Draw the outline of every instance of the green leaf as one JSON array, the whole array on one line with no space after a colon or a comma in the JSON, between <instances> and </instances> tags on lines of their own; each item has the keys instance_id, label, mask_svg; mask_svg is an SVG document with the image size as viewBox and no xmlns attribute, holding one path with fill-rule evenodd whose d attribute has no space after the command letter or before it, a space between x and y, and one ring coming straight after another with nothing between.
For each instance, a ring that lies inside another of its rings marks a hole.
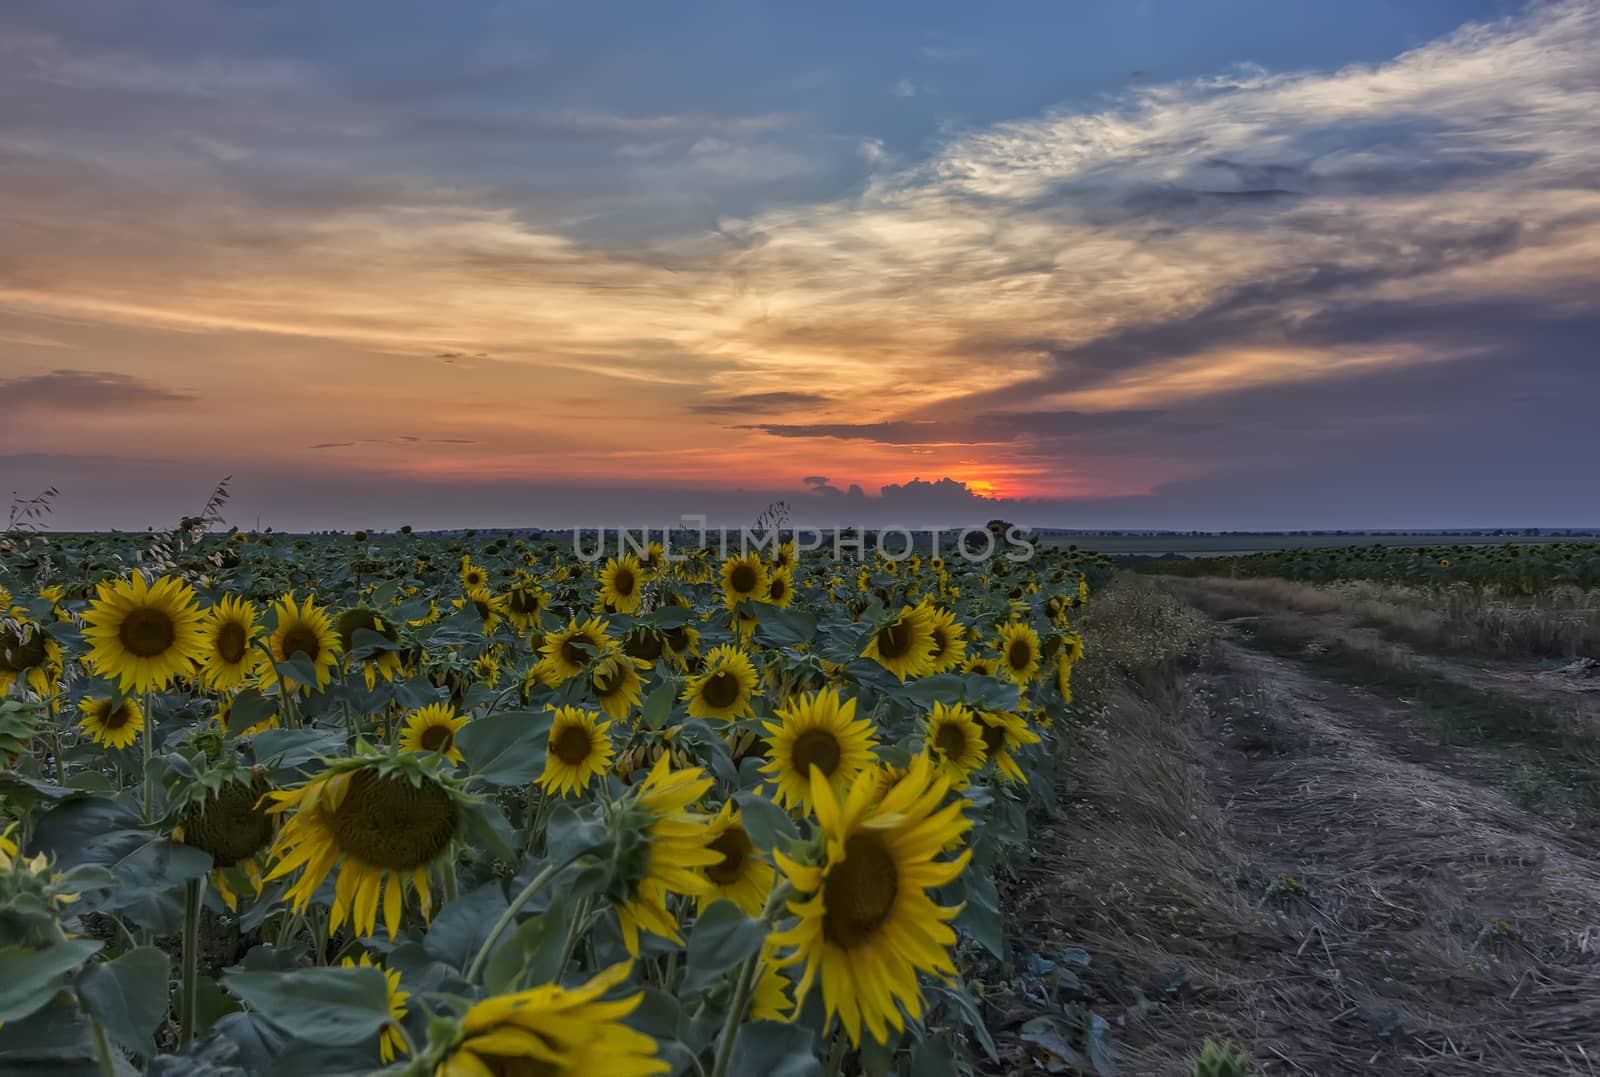
<instances>
[{"instance_id":1,"label":"green leaf","mask_svg":"<svg viewBox=\"0 0 1600 1077\"><path fill-rule=\"evenodd\" d=\"M726 899L717 899L702 913L691 931L687 948L687 967L692 970L719 973L743 961L758 952L766 935L766 925L761 921L747 916L732 902Z\"/></svg>"},{"instance_id":2,"label":"green leaf","mask_svg":"<svg viewBox=\"0 0 1600 1077\"><path fill-rule=\"evenodd\" d=\"M994 956L1002 961L1006 959L1004 935L1004 919L999 910L998 894L992 880L977 872L968 872L965 878L966 894L964 906L955 921L956 926L969 934Z\"/></svg>"},{"instance_id":3,"label":"green leaf","mask_svg":"<svg viewBox=\"0 0 1600 1077\"><path fill-rule=\"evenodd\" d=\"M697 617L698 613L694 608L674 604L661 607L640 620L656 628L667 630L688 625Z\"/></svg>"},{"instance_id":4,"label":"green leaf","mask_svg":"<svg viewBox=\"0 0 1600 1077\"><path fill-rule=\"evenodd\" d=\"M781 842L798 837L798 831L793 820L786 811L764 795L747 790L735 794L734 799L741 812L741 822L752 841L760 850L771 850Z\"/></svg>"},{"instance_id":5,"label":"green leaf","mask_svg":"<svg viewBox=\"0 0 1600 1077\"><path fill-rule=\"evenodd\" d=\"M645 698L642 709L642 721L645 727L652 729L658 729L664 726L671 713L673 704L678 693L679 685L675 679L668 678L650 692Z\"/></svg>"},{"instance_id":6,"label":"green leaf","mask_svg":"<svg viewBox=\"0 0 1600 1077\"><path fill-rule=\"evenodd\" d=\"M946 1000L951 1003L964 1023L970 1026L983 1049L991 1061L998 1062L999 1057L997 1049L976 1002L964 987L952 988L930 983L927 988L929 994Z\"/></svg>"},{"instance_id":7,"label":"green leaf","mask_svg":"<svg viewBox=\"0 0 1600 1077\"><path fill-rule=\"evenodd\" d=\"M426 953L459 970L464 970L488 936L493 925L509 906L504 891L498 882L491 882L461 896L443 907L434 920L423 942Z\"/></svg>"},{"instance_id":8,"label":"green leaf","mask_svg":"<svg viewBox=\"0 0 1600 1077\"><path fill-rule=\"evenodd\" d=\"M382 634L365 628L357 628L352 635L352 647L347 656L353 660L365 660L375 656L395 652L399 645Z\"/></svg>"},{"instance_id":9,"label":"green leaf","mask_svg":"<svg viewBox=\"0 0 1600 1077\"><path fill-rule=\"evenodd\" d=\"M134 1053L149 1057L153 1052L153 1032L167 1014L170 963L166 954L156 947L146 946L131 950L112 961L91 966L77 980L77 991L85 1006L104 1027L113 1040Z\"/></svg>"},{"instance_id":10,"label":"green leaf","mask_svg":"<svg viewBox=\"0 0 1600 1077\"><path fill-rule=\"evenodd\" d=\"M292 769L300 767L320 757L332 757L344 754L345 732L341 729L267 729L256 735L251 742L256 762L273 769Z\"/></svg>"},{"instance_id":11,"label":"green leaf","mask_svg":"<svg viewBox=\"0 0 1600 1077\"><path fill-rule=\"evenodd\" d=\"M20 1020L45 1006L62 986L64 975L81 964L103 947L103 941L89 939L69 939L59 941L43 950L14 946L0 948L0 1022Z\"/></svg>"},{"instance_id":12,"label":"green leaf","mask_svg":"<svg viewBox=\"0 0 1600 1077\"><path fill-rule=\"evenodd\" d=\"M386 978L381 970L371 967L301 969L293 972L232 972L225 977L224 986L253 1012L290 1030L297 1039L330 1046L358 1043L376 1034L389 1019Z\"/></svg>"},{"instance_id":13,"label":"green leaf","mask_svg":"<svg viewBox=\"0 0 1600 1077\"><path fill-rule=\"evenodd\" d=\"M106 906L108 910L120 910L153 896L173 889L191 879L198 878L210 871L213 863L210 855L202 850L138 831L132 833L144 840L114 861L104 865L120 880Z\"/></svg>"},{"instance_id":14,"label":"green leaf","mask_svg":"<svg viewBox=\"0 0 1600 1077\"><path fill-rule=\"evenodd\" d=\"M758 1074L762 1077L820 1077L822 1068L816 1057L813 1045L813 1035L806 1027L785 1022L755 1021L738 1026L728 1072L739 1074Z\"/></svg>"},{"instance_id":15,"label":"green leaf","mask_svg":"<svg viewBox=\"0 0 1600 1077\"><path fill-rule=\"evenodd\" d=\"M248 688L236 695L228 714L227 730L231 733L239 733L268 718L276 711L278 701L266 699L257 689Z\"/></svg>"},{"instance_id":16,"label":"green leaf","mask_svg":"<svg viewBox=\"0 0 1600 1077\"><path fill-rule=\"evenodd\" d=\"M803 609L792 607L786 608L763 604L757 604L758 624L755 635L756 639L771 646L782 647L793 647L810 644L817 632L818 622L816 615Z\"/></svg>"},{"instance_id":17,"label":"green leaf","mask_svg":"<svg viewBox=\"0 0 1600 1077\"><path fill-rule=\"evenodd\" d=\"M502 994L553 981L562 972L559 966L568 928L568 910L565 896L558 894L544 913L525 920L495 948L485 968L484 983L492 994Z\"/></svg>"},{"instance_id":18,"label":"green leaf","mask_svg":"<svg viewBox=\"0 0 1600 1077\"><path fill-rule=\"evenodd\" d=\"M605 848L610 844L611 837L604 821L599 815L597 806L586 805L582 812L563 802L552 810L546 824L545 836L547 856L553 863L566 864L585 854Z\"/></svg>"},{"instance_id":19,"label":"green leaf","mask_svg":"<svg viewBox=\"0 0 1600 1077\"><path fill-rule=\"evenodd\" d=\"M548 746L549 732L554 715L550 712L502 711L471 720L457 734L455 744L462 754L469 770L475 778L494 786L514 786L527 784L543 773Z\"/></svg>"},{"instance_id":20,"label":"green leaf","mask_svg":"<svg viewBox=\"0 0 1600 1077\"><path fill-rule=\"evenodd\" d=\"M297 653L287 658L278 660L276 666L280 677L286 678L309 688L315 688L319 682L316 665L304 653Z\"/></svg>"}]
</instances>

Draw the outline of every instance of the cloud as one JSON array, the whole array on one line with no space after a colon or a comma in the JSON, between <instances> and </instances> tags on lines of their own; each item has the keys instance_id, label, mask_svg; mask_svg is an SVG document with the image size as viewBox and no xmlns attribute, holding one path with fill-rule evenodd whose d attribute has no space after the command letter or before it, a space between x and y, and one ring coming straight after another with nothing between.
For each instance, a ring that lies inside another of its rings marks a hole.
<instances>
[{"instance_id":1,"label":"cloud","mask_svg":"<svg viewBox=\"0 0 1600 1077\"><path fill-rule=\"evenodd\" d=\"M182 403L196 399L192 394L131 375L116 372L69 369L59 369L50 372L0 381L0 395L7 407L18 411L32 408L55 411L87 411Z\"/></svg>"},{"instance_id":2,"label":"cloud","mask_svg":"<svg viewBox=\"0 0 1600 1077\"><path fill-rule=\"evenodd\" d=\"M870 423L759 424L749 427L783 438L829 438L843 440L866 440L888 445L923 445L939 443L992 444L1008 442L1024 436L1062 437L1077 434L1090 434L1114 428L1145 425L1166 414L1159 410L1141 410L1090 412L1057 410L1033 412L1020 411L987 413L972 419L959 421L907 420Z\"/></svg>"},{"instance_id":3,"label":"cloud","mask_svg":"<svg viewBox=\"0 0 1600 1077\"><path fill-rule=\"evenodd\" d=\"M773 391L767 392L737 394L730 396L702 400L690 405L690 410L702 414L738 414L784 412L825 405L833 402L833 397L820 393L793 391Z\"/></svg>"}]
</instances>

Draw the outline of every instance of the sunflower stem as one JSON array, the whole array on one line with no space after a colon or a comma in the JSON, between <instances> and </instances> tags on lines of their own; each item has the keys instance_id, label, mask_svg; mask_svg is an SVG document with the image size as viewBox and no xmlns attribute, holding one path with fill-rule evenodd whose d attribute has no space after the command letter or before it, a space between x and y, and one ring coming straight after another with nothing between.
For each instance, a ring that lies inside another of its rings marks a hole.
<instances>
[{"instance_id":1,"label":"sunflower stem","mask_svg":"<svg viewBox=\"0 0 1600 1077\"><path fill-rule=\"evenodd\" d=\"M117 1077L117 1071L112 1050L103 1027L99 1021L91 1015L90 1020L96 1057L102 1077Z\"/></svg>"},{"instance_id":2,"label":"sunflower stem","mask_svg":"<svg viewBox=\"0 0 1600 1077\"><path fill-rule=\"evenodd\" d=\"M556 977L554 979L559 982L574 954L581 939L588 927L587 923L591 900L586 896L581 899L570 923Z\"/></svg>"},{"instance_id":3,"label":"sunflower stem","mask_svg":"<svg viewBox=\"0 0 1600 1077\"><path fill-rule=\"evenodd\" d=\"M744 961L737 981L732 1004L728 1011L718 1043L714 1065L709 1077L727 1077L733 1046L739 1026L743 1021L754 993L757 973L763 961L763 954L759 951ZM790 893L791 888L786 881L774 885L768 896L761 919L769 924Z\"/></svg>"},{"instance_id":4,"label":"sunflower stem","mask_svg":"<svg viewBox=\"0 0 1600 1077\"><path fill-rule=\"evenodd\" d=\"M455 857L453 853L442 861L441 868L443 899L443 903L447 904L455 900L458 895L458 880Z\"/></svg>"},{"instance_id":5,"label":"sunflower stem","mask_svg":"<svg viewBox=\"0 0 1600 1077\"><path fill-rule=\"evenodd\" d=\"M143 718L141 734L143 762L142 779L142 794L143 820L148 823L152 821L153 798L153 784L151 767L153 754L153 734L154 716L151 709L151 695L148 691L143 694L142 704Z\"/></svg>"},{"instance_id":6,"label":"sunflower stem","mask_svg":"<svg viewBox=\"0 0 1600 1077\"><path fill-rule=\"evenodd\" d=\"M848 1040L841 1029L835 1026L833 1042L824 1072L825 1077L838 1077L842 1072L843 1065L847 1052Z\"/></svg>"},{"instance_id":7,"label":"sunflower stem","mask_svg":"<svg viewBox=\"0 0 1600 1077\"><path fill-rule=\"evenodd\" d=\"M183 959L180 1017L180 1047L186 1045L193 1039L196 1029L199 950L199 931L206 876L186 882L183 933Z\"/></svg>"},{"instance_id":8,"label":"sunflower stem","mask_svg":"<svg viewBox=\"0 0 1600 1077\"><path fill-rule=\"evenodd\" d=\"M468 968L466 978L469 983L477 983L488 958L502 934L514 920L518 912L548 883L567 866L568 861L548 863L520 892L496 922Z\"/></svg>"}]
</instances>

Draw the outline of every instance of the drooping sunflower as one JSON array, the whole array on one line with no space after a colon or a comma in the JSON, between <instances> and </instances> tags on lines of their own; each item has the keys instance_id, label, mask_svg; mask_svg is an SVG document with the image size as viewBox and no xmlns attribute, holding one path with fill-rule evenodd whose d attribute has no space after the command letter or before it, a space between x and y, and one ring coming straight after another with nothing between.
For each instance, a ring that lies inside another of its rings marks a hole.
<instances>
[{"instance_id":1,"label":"drooping sunflower","mask_svg":"<svg viewBox=\"0 0 1600 1077\"><path fill-rule=\"evenodd\" d=\"M951 611L930 605L931 634L933 639L932 673L943 673L962 665L966 657L966 627Z\"/></svg>"},{"instance_id":2,"label":"drooping sunflower","mask_svg":"<svg viewBox=\"0 0 1600 1077\"><path fill-rule=\"evenodd\" d=\"M653 669L655 663L664 655L666 648L666 642L661 632L646 625L636 625L622 641L622 650L626 655L645 663L645 668Z\"/></svg>"},{"instance_id":3,"label":"drooping sunflower","mask_svg":"<svg viewBox=\"0 0 1600 1077\"><path fill-rule=\"evenodd\" d=\"M486 586L469 590L465 598L452 600L456 609L463 610L470 605L482 620L482 631L485 636L491 635L505 617L505 613L508 600L506 595L494 595Z\"/></svg>"},{"instance_id":4,"label":"drooping sunflower","mask_svg":"<svg viewBox=\"0 0 1600 1077\"><path fill-rule=\"evenodd\" d=\"M538 628L540 614L549 604L549 595L536 585L522 584L512 588L506 595L505 610L506 616L519 632L527 632Z\"/></svg>"},{"instance_id":5,"label":"drooping sunflower","mask_svg":"<svg viewBox=\"0 0 1600 1077\"><path fill-rule=\"evenodd\" d=\"M792 566L774 569L770 575L764 602L782 608L787 608L792 604L794 596L793 573Z\"/></svg>"},{"instance_id":6,"label":"drooping sunflower","mask_svg":"<svg viewBox=\"0 0 1600 1077\"><path fill-rule=\"evenodd\" d=\"M54 693L63 670L61 647L46 634L41 626L20 616L15 609L6 616L4 604L0 602L0 698L6 697L14 683L20 681L40 696L48 696Z\"/></svg>"},{"instance_id":7,"label":"drooping sunflower","mask_svg":"<svg viewBox=\"0 0 1600 1077\"><path fill-rule=\"evenodd\" d=\"M632 872L618 880L618 891L614 896L625 945L632 956L639 956L638 935L641 929L683 946L676 919L666 903L670 893L696 897L711 887L701 868L720 862L724 854L709 848L704 837L708 819L688 810L714 783L700 767L670 770L670 753L661 755L630 801L623 806L620 833L633 836Z\"/></svg>"},{"instance_id":8,"label":"drooping sunflower","mask_svg":"<svg viewBox=\"0 0 1600 1077\"><path fill-rule=\"evenodd\" d=\"M675 665L681 668L686 667L689 661L698 655L701 638L699 630L687 625L664 630L663 639L668 659Z\"/></svg>"},{"instance_id":9,"label":"drooping sunflower","mask_svg":"<svg viewBox=\"0 0 1600 1077\"><path fill-rule=\"evenodd\" d=\"M1000 675L1025 688L1038 671L1040 663L1040 647L1038 635L1035 629L1025 622L1013 621L999 626L997 643L999 652L998 669Z\"/></svg>"},{"instance_id":10,"label":"drooping sunflower","mask_svg":"<svg viewBox=\"0 0 1600 1077\"><path fill-rule=\"evenodd\" d=\"M86 696L78 702L82 716L79 725L92 739L95 744L104 748L124 749L134 744L143 728L145 721L143 710L132 697L98 699Z\"/></svg>"},{"instance_id":11,"label":"drooping sunflower","mask_svg":"<svg viewBox=\"0 0 1600 1077\"><path fill-rule=\"evenodd\" d=\"M432 1077L641 1077L670 1072L670 1065L657 1057L657 1044L652 1038L621 1023L643 1000L641 991L616 1001L600 1002L600 997L627 979L631 965L623 963L604 971L579 987L565 988L552 984L517 993L492 997L474 1004L463 1017L459 1034L435 1069Z\"/></svg>"},{"instance_id":12,"label":"drooping sunflower","mask_svg":"<svg viewBox=\"0 0 1600 1077\"><path fill-rule=\"evenodd\" d=\"M872 721L855 719L856 699L842 700L836 689L828 688L801 695L777 711L781 723L765 722L768 761L761 772L776 781L776 799L786 806L813 809L812 768L819 770L824 780L836 791L845 789L858 773L873 763L875 744Z\"/></svg>"},{"instance_id":13,"label":"drooping sunflower","mask_svg":"<svg viewBox=\"0 0 1600 1077\"><path fill-rule=\"evenodd\" d=\"M263 880L258 859L272 840L275 822L263 800L270 787L262 774L225 761L233 757L225 756L223 765L204 768L197 779L188 781L178 798L178 821L172 833L173 840L206 851L213 859L211 877L223 901L231 910L237 907L237 898L229 882L230 869L236 869L258 894Z\"/></svg>"},{"instance_id":14,"label":"drooping sunflower","mask_svg":"<svg viewBox=\"0 0 1600 1077\"><path fill-rule=\"evenodd\" d=\"M748 916L755 917L760 915L770 892L775 875L773 867L760 857L743 825L741 816L730 799L706 828L707 847L721 855L720 862L706 865L703 870L711 885L710 890L697 896L697 904L700 911L719 898L729 899Z\"/></svg>"},{"instance_id":15,"label":"drooping sunflower","mask_svg":"<svg viewBox=\"0 0 1600 1077\"><path fill-rule=\"evenodd\" d=\"M387 1002L391 1021L382 1027L379 1040L380 1057L385 1064L392 1062L398 1054L409 1053L406 1042L399 1025L409 1011L406 1003L410 996L409 992L401 990L401 973L376 964L368 953L364 952L359 956L359 961L346 957L341 960L341 967L347 968L360 967L378 968L385 976Z\"/></svg>"},{"instance_id":16,"label":"drooping sunflower","mask_svg":"<svg viewBox=\"0 0 1600 1077\"><path fill-rule=\"evenodd\" d=\"M929 608L907 606L892 620L870 635L862 656L876 661L900 680L927 675L933 671L933 621Z\"/></svg>"},{"instance_id":17,"label":"drooping sunflower","mask_svg":"<svg viewBox=\"0 0 1600 1077\"><path fill-rule=\"evenodd\" d=\"M227 691L239 686L255 671L263 656L253 645L261 630L257 623L258 611L252 603L232 595L226 595L210 609L203 625L205 648L202 675L207 686L217 691Z\"/></svg>"},{"instance_id":18,"label":"drooping sunflower","mask_svg":"<svg viewBox=\"0 0 1600 1077\"><path fill-rule=\"evenodd\" d=\"M297 603L292 591L275 602L273 609L277 618L277 626L268 639L268 648L272 661L261 664L259 676L264 685L279 684L279 675L274 664L286 662L297 656L305 657L312 665L316 674L316 687L319 691L327 686L341 650L340 640L329 615L325 609L314 604L314 596L308 595L303 603ZM281 688L291 694L310 688L285 675Z\"/></svg>"},{"instance_id":19,"label":"drooping sunflower","mask_svg":"<svg viewBox=\"0 0 1600 1077\"><path fill-rule=\"evenodd\" d=\"M331 761L324 770L293 789L272 792L272 813L285 816L270 853L276 862L266 880L299 873L285 894L295 912L303 912L324 881L338 868L329 926L330 938L349 917L354 932L364 937L375 933L380 898L388 937L394 938L403 917L406 885L414 887L425 916L431 911L430 869L450 853L464 817L459 794L454 787L423 766L418 755L357 755Z\"/></svg>"},{"instance_id":20,"label":"drooping sunflower","mask_svg":"<svg viewBox=\"0 0 1600 1077\"><path fill-rule=\"evenodd\" d=\"M642 684L637 667L647 664L631 658L619 650L613 650L595 661L590 670L590 684L599 706L612 719L624 719L632 708L641 704L642 698Z\"/></svg>"},{"instance_id":21,"label":"drooping sunflower","mask_svg":"<svg viewBox=\"0 0 1600 1077\"><path fill-rule=\"evenodd\" d=\"M842 801L821 774L814 775L812 797L825 848L818 864L799 863L778 852L778 864L800 896L787 906L799 922L770 938L775 950L790 950L782 964L805 963L794 997L797 1010L819 979L827 1015L838 1016L854 1044L860 1045L862 1023L879 1043L888 1042L888 1026L903 1030L902 1009L914 1021L924 1012L918 973L956 973L948 952L957 939L949 924L960 908L936 905L928 893L958 878L971 856L969 851L947 860L936 859L970 827L960 800L942 807L949 785L925 754L914 759L904 777L880 796L878 774L872 769L858 776Z\"/></svg>"},{"instance_id":22,"label":"drooping sunflower","mask_svg":"<svg viewBox=\"0 0 1600 1077\"><path fill-rule=\"evenodd\" d=\"M941 772L954 789L965 788L973 772L982 767L987 757L983 730L974 714L966 705L935 702L928 719L925 740L928 750L938 762Z\"/></svg>"},{"instance_id":23,"label":"drooping sunflower","mask_svg":"<svg viewBox=\"0 0 1600 1077\"><path fill-rule=\"evenodd\" d=\"M375 611L364 607L357 607L341 612L335 624L342 651L348 656L358 646L355 636L358 631L370 632L386 641L387 645L377 645L375 640L364 637L363 641L370 646L378 647L359 660L367 690L372 690L379 675L386 681L392 681L404 670L397 630Z\"/></svg>"},{"instance_id":24,"label":"drooping sunflower","mask_svg":"<svg viewBox=\"0 0 1600 1077\"><path fill-rule=\"evenodd\" d=\"M1026 784L1026 778L1015 758L1015 753L1024 746L1039 743L1041 739L1020 715L1009 713L981 711L978 715L983 737L986 754L1004 776L1018 783Z\"/></svg>"},{"instance_id":25,"label":"drooping sunflower","mask_svg":"<svg viewBox=\"0 0 1600 1077\"><path fill-rule=\"evenodd\" d=\"M705 658L699 673L688 679L681 697L688 705L688 716L696 718L716 718L729 721L753 715L751 700L756 692L758 675L748 654L736 647L725 645L714 648Z\"/></svg>"},{"instance_id":26,"label":"drooping sunflower","mask_svg":"<svg viewBox=\"0 0 1600 1077\"><path fill-rule=\"evenodd\" d=\"M725 604L730 611L746 600L758 600L765 595L768 582L768 571L757 553L749 553L742 556L730 556L722 565L721 576Z\"/></svg>"},{"instance_id":27,"label":"drooping sunflower","mask_svg":"<svg viewBox=\"0 0 1600 1077\"><path fill-rule=\"evenodd\" d=\"M623 557L609 559L601 571L598 580L598 598L610 609L622 614L631 614L640 607L644 575L641 564L636 556L630 553Z\"/></svg>"},{"instance_id":28,"label":"drooping sunflower","mask_svg":"<svg viewBox=\"0 0 1600 1077\"><path fill-rule=\"evenodd\" d=\"M399 741L399 747L402 751L416 753L437 752L455 764L460 764L464 757L455 744L455 736L468 722L468 715L458 715L449 703L433 703L419 708L406 718Z\"/></svg>"},{"instance_id":29,"label":"drooping sunflower","mask_svg":"<svg viewBox=\"0 0 1600 1077\"><path fill-rule=\"evenodd\" d=\"M88 660L98 675L117 678L122 692L165 690L174 677L190 675L207 654L202 619L192 587L177 578L164 576L151 585L137 572L129 580L104 581L97 587L97 596L83 616L86 627L83 634L90 644Z\"/></svg>"},{"instance_id":30,"label":"drooping sunflower","mask_svg":"<svg viewBox=\"0 0 1600 1077\"><path fill-rule=\"evenodd\" d=\"M540 649L544 664L555 677L559 685L584 672L598 655L608 651L615 643L607 631L608 625L597 616L581 624L574 619L563 629L549 634Z\"/></svg>"},{"instance_id":31,"label":"drooping sunflower","mask_svg":"<svg viewBox=\"0 0 1600 1077\"><path fill-rule=\"evenodd\" d=\"M609 735L611 723L598 721L594 712L573 705L555 708L549 736L545 765L539 783L545 791L565 797L581 795L592 780L604 774L611 764L614 750Z\"/></svg>"}]
</instances>

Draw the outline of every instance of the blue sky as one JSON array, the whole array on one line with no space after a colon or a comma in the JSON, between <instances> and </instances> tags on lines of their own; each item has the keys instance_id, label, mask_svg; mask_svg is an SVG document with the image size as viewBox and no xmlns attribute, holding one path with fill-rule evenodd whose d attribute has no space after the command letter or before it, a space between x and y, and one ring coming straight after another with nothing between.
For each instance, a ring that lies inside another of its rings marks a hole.
<instances>
[{"instance_id":1,"label":"blue sky","mask_svg":"<svg viewBox=\"0 0 1600 1077\"><path fill-rule=\"evenodd\" d=\"M625 522L629 511L722 513L733 523L778 496L818 516L914 514L914 524L1003 512L1042 525L1200 527L1600 525L1590 345L1600 318L1600 12L1582 2L1191 2L610 5L11 0L0 17L0 355L0 459L14 489L57 485L64 527L163 524L231 471L242 517L297 527Z\"/></svg>"}]
</instances>

